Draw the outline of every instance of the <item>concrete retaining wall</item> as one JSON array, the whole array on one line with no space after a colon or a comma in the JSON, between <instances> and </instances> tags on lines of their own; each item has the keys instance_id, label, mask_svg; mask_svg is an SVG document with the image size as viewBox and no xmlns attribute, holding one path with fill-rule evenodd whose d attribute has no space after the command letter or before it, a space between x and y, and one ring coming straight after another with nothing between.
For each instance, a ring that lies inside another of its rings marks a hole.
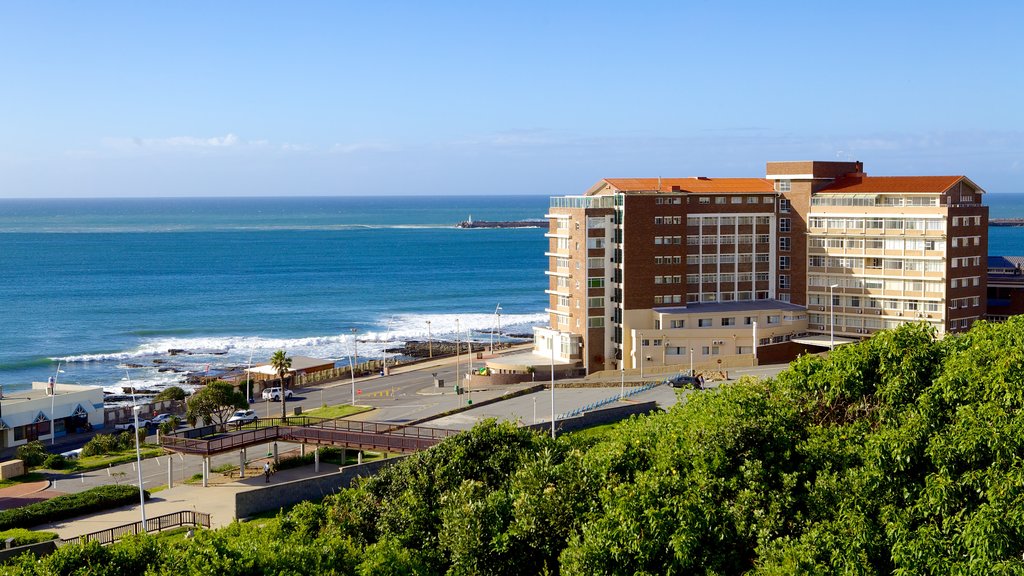
<instances>
[{"instance_id":1,"label":"concrete retaining wall","mask_svg":"<svg viewBox=\"0 0 1024 576\"><path fill-rule=\"evenodd\" d=\"M576 417L556 421L556 433L563 433L576 431L599 425L608 424L620 421L637 414L647 414L657 410L657 404L654 400L648 402L625 404L592 411ZM525 427L542 432L550 430L551 426L550 422L530 425Z\"/></svg>"},{"instance_id":2,"label":"concrete retaining wall","mask_svg":"<svg viewBox=\"0 0 1024 576\"><path fill-rule=\"evenodd\" d=\"M25 474L27 471L23 461L19 459L13 459L0 463L0 480L11 479Z\"/></svg>"},{"instance_id":3,"label":"concrete retaining wall","mask_svg":"<svg viewBox=\"0 0 1024 576\"><path fill-rule=\"evenodd\" d=\"M354 479L375 474L384 467L396 463L409 456L404 455L362 464L344 467L337 473L271 485L256 489L237 493L235 497L235 517L241 519L263 512L274 511L309 500L317 501L344 488L349 487Z\"/></svg>"},{"instance_id":4,"label":"concrete retaining wall","mask_svg":"<svg viewBox=\"0 0 1024 576\"><path fill-rule=\"evenodd\" d=\"M17 547L0 549L0 564L4 563L19 556L24 553L29 552L33 553L36 557L40 558L50 554L56 550L56 541L51 540Z\"/></svg>"}]
</instances>

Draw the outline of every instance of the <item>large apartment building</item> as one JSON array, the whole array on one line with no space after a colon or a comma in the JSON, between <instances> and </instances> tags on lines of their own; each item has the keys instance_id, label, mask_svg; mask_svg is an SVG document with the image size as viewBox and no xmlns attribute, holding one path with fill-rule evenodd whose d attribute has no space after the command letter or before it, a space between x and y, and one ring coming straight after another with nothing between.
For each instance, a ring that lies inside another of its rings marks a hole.
<instances>
[{"instance_id":1,"label":"large apartment building","mask_svg":"<svg viewBox=\"0 0 1024 576\"><path fill-rule=\"evenodd\" d=\"M964 176L879 177L866 175L860 162L768 162L765 178L611 178L600 181L580 196L552 197L548 214L550 327L536 329L535 351L553 353L562 363L578 362L589 371L650 366L736 366L790 359L802 351L835 345L910 321L933 323L939 334L964 330L985 313L987 228L988 210L982 203L982 190Z\"/></svg>"}]
</instances>

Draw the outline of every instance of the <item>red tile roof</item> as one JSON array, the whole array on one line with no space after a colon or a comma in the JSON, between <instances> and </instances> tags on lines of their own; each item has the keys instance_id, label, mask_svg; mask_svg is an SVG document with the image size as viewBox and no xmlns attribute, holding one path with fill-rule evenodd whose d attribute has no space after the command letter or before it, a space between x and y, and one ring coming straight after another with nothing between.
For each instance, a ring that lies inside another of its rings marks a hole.
<instances>
[{"instance_id":1,"label":"red tile roof","mask_svg":"<svg viewBox=\"0 0 1024 576\"><path fill-rule=\"evenodd\" d=\"M608 178L603 181L622 192L642 191L672 192L674 187L678 187L678 191L693 193L771 193L775 191L772 181L756 178L701 178Z\"/></svg>"},{"instance_id":2,"label":"red tile roof","mask_svg":"<svg viewBox=\"0 0 1024 576\"><path fill-rule=\"evenodd\" d=\"M817 192L882 193L940 193L950 188L964 176L868 176L861 177L847 176L836 180Z\"/></svg>"}]
</instances>

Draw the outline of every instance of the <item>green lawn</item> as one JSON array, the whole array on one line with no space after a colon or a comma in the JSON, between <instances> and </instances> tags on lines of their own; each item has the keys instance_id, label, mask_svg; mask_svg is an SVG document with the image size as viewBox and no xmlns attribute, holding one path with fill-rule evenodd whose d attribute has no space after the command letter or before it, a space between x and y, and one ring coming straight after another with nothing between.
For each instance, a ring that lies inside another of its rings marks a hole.
<instances>
[{"instance_id":1,"label":"green lawn","mask_svg":"<svg viewBox=\"0 0 1024 576\"><path fill-rule=\"evenodd\" d=\"M0 488L4 488L23 483L33 482L45 480L44 475L38 472L30 472L14 478L0 480Z\"/></svg>"},{"instance_id":2,"label":"green lawn","mask_svg":"<svg viewBox=\"0 0 1024 576\"><path fill-rule=\"evenodd\" d=\"M372 410L374 408L367 406L353 406L349 404L343 404L312 409L304 412L305 415L321 418L339 418Z\"/></svg>"},{"instance_id":3,"label":"green lawn","mask_svg":"<svg viewBox=\"0 0 1024 576\"><path fill-rule=\"evenodd\" d=\"M136 451L133 449L120 452L102 455L88 456L84 456L69 462L73 465L65 470L55 472L72 473L84 472L104 468L113 465L122 464L136 460ZM142 459L145 459L158 456L162 456L165 452L162 448L150 446L145 446L140 449Z\"/></svg>"}]
</instances>

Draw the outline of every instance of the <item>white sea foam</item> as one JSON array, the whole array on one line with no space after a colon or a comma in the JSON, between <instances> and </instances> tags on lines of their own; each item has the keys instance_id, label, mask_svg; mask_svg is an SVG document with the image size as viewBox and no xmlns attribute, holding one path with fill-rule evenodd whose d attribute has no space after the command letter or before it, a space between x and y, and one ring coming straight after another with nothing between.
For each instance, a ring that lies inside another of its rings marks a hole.
<instances>
[{"instance_id":1,"label":"white sea foam","mask_svg":"<svg viewBox=\"0 0 1024 576\"><path fill-rule=\"evenodd\" d=\"M247 364L251 352L254 363L263 362L274 350L284 350L291 354L339 360L345 363L353 352L352 333L346 332L337 334L289 338L274 338L255 336L165 337L146 338L136 349L107 353L75 355L53 358L67 363L143 363L158 358L165 359L170 364L201 372L207 364L218 367ZM378 329L356 333L358 353L361 358L382 357L386 348L392 348L411 340L427 340L429 323L429 336L436 340L456 340L456 329L460 340L489 341L492 331L498 331L498 317L494 314L397 314L377 320ZM500 334L530 333L533 326L547 323L548 314L510 314L501 316ZM190 353L170 356L168 350L184 350ZM168 373L159 373L163 375L182 377Z\"/></svg>"}]
</instances>

